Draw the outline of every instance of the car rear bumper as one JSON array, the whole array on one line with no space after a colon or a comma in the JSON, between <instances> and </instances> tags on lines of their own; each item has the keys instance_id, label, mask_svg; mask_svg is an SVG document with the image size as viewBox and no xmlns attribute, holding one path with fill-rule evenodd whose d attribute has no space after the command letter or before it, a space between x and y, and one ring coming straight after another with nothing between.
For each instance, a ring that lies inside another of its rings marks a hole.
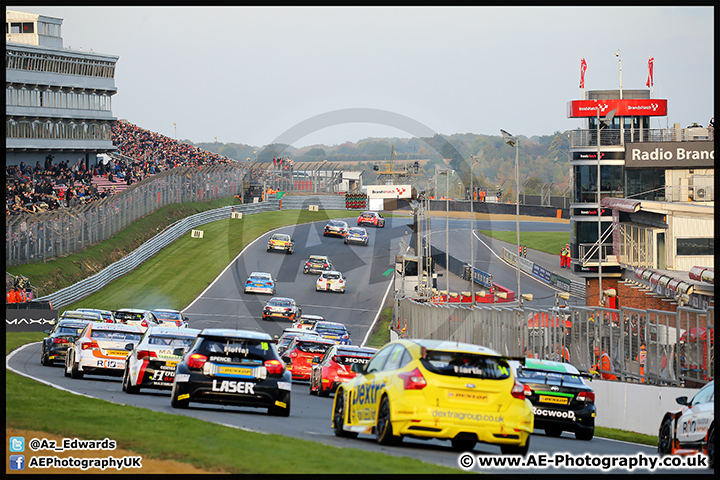
<instances>
[{"instance_id":1,"label":"car rear bumper","mask_svg":"<svg viewBox=\"0 0 720 480\"><path fill-rule=\"evenodd\" d=\"M577 410L562 410L553 408L539 407L534 405L533 410L535 421L535 427L544 429L545 427L554 428L559 428L566 431L580 431L594 427L596 409L593 405Z\"/></svg>"},{"instance_id":2,"label":"car rear bumper","mask_svg":"<svg viewBox=\"0 0 720 480\"><path fill-rule=\"evenodd\" d=\"M193 402L265 408L290 404L291 384L289 372L278 378L270 377L260 381L247 383L253 383L251 392L245 393L236 393L224 391L220 391L223 382L229 379L220 377L214 378L206 376L200 373L189 373L185 370L180 370L178 374L188 375L187 381L173 382L177 390L177 395L189 395L188 400Z\"/></svg>"},{"instance_id":3,"label":"car rear bumper","mask_svg":"<svg viewBox=\"0 0 720 480\"><path fill-rule=\"evenodd\" d=\"M262 293L273 294L274 290L272 287L262 287L250 286L245 288L244 292L249 293Z\"/></svg>"}]
</instances>

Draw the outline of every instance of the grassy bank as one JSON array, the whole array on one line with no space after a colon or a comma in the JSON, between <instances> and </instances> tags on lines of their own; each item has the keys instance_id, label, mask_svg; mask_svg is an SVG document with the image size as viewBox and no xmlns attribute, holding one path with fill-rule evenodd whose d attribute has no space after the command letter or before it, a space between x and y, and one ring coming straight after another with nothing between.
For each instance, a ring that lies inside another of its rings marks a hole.
<instances>
[{"instance_id":1,"label":"grassy bank","mask_svg":"<svg viewBox=\"0 0 720 480\"><path fill-rule=\"evenodd\" d=\"M552 254L558 254L565 245L570 242L570 234L563 232L524 232L520 231L520 244L532 249ZM517 233L514 231L479 230L479 232L498 240L514 244L517 242Z\"/></svg>"}]
</instances>

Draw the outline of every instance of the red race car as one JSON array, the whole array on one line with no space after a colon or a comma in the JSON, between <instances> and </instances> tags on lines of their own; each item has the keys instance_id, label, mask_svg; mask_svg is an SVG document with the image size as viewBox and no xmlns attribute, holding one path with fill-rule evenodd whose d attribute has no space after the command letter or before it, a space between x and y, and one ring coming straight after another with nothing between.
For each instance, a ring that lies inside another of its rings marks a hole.
<instances>
[{"instance_id":1,"label":"red race car","mask_svg":"<svg viewBox=\"0 0 720 480\"><path fill-rule=\"evenodd\" d=\"M332 346L336 344L334 341L308 335L300 335L293 338L287 349L283 353L281 358L285 363L287 369L291 371L293 380L308 380L310 379L313 362L315 358L321 358Z\"/></svg>"},{"instance_id":2,"label":"red race car","mask_svg":"<svg viewBox=\"0 0 720 480\"><path fill-rule=\"evenodd\" d=\"M357 222L357 226L370 225L380 228L385 227L385 219L379 213L373 212L363 212L358 218Z\"/></svg>"},{"instance_id":3,"label":"red race car","mask_svg":"<svg viewBox=\"0 0 720 480\"><path fill-rule=\"evenodd\" d=\"M329 349L322 358L313 362L310 380L309 392L324 397L336 391L339 384L349 381L355 377L363 365L367 364L378 349L366 347L343 345L335 345Z\"/></svg>"}]
</instances>

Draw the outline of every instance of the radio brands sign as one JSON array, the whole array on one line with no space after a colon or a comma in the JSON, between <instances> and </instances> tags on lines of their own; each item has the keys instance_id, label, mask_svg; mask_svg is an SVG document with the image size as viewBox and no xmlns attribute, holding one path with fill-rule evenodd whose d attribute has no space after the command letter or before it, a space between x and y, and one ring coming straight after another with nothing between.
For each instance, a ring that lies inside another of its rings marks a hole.
<instances>
[{"instance_id":1,"label":"radio brands sign","mask_svg":"<svg viewBox=\"0 0 720 480\"><path fill-rule=\"evenodd\" d=\"M368 198L392 199L403 198L411 198L412 193L412 189L411 185L367 185L367 192Z\"/></svg>"},{"instance_id":2,"label":"radio brands sign","mask_svg":"<svg viewBox=\"0 0 720 480\"><path fill-rule=\"evenodd\" d=\"M712 168L714 164L714 142L706 141L694 141L690 142L633 143L627 143L626 150L625 167L633 168L676 167L686 168L693 167L707 167Z\"/></svg>"}]
</instances>

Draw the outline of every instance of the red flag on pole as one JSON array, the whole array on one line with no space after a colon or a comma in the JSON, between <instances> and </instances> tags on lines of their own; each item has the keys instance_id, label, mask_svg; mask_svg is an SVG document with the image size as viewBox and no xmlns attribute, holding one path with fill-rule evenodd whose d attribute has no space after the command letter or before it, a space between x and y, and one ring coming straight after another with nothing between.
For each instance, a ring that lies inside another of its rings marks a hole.
<instances>
[{"instance_id":1,"label":"red flag on pole","mask_svg":"<svg viewBox=\"0 0 720 480\"><path fill-rule=\"evenodd\" d=\"M587 64L584 57L583 57L581 61L581 75L580 88L583 89L585 88L585 81L584 79L585 73L587 69Z\"/></svg>"},{"instance_id":2,"label":"red flag on pole","mask_svg":"<svg viewBox=\"0 0 720 480\"><path fill-rule=\"evenodd\" d=\"M653 86L653 67L654 57L651 56L648 61L648 75L646 83L646 86L649 87Z\"/></svg>"}]
</instances>

